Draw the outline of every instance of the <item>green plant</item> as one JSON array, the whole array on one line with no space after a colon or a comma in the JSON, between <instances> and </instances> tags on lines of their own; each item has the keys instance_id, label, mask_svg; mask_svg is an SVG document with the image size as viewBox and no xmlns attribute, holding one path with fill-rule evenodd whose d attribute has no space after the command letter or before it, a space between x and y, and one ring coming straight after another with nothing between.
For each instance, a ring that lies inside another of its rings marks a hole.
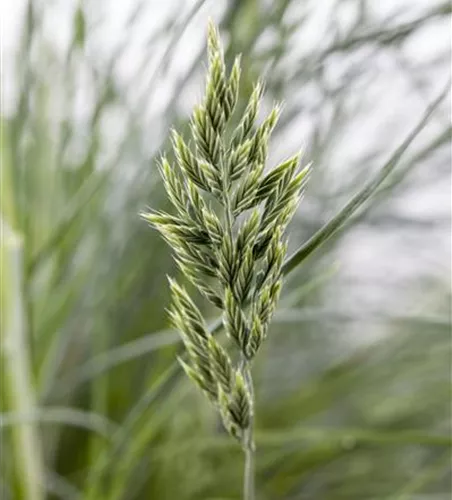
<instances>
[{"instance_id":1,"label":"green plant","mask_svg":"<svg viewBox=\"0 0 452 500\"><path fill-rule=\"evenodd\" d=\"M217 28L210 21L208 32L209 68L204 102L195 109L191 122L193 146L189 145L177 132L173 131L173 144L177 168L173 167L166 158L161 159L160 171L169 197L178 215L172 215L161 212L143 213L142 217L159 230L175 252L178 265L183 273L205 298L223 311L223 326L240 353L236 361L208 330L201 313L185 288L172 279L169 280L172 293L171 321L182 336L188 357L179 361L186 373L200 388L221 414L225 429L241 443L245 453L244 496L246 500L254 499L254 440L253 433L254 401L251 368L252 362L264 339L282 287L282 270L287 248L284 232L296 210L308 176L309 165L299 170L300 157L295 155L264 175L270 135L278 119L280 108L275 106L261 125L255 126L263 86L259 83L255 85L247 107L238 124L230 126L238 96L241 58L236 58L228 78Z\"/></svg>"}]
</instances>

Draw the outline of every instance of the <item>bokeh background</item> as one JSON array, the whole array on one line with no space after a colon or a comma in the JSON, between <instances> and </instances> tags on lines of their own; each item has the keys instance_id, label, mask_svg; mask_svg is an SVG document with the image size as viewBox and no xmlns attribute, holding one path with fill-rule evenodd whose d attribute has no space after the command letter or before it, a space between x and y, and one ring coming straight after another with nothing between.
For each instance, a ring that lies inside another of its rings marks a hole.
<instances>
[{"instance_id":1,"label":"bokeh background","mask_svg":"<svg viewBox=\"0 0 452 500\"><path fill-rule=\"evenodd\" d=\"M206 62L205 37L208 16L219 22L229 64L236 53L243 53L240 106L244 106L253 82L261 75L266 79L265 109L283 99L284 112L271 144L270 165L303 148L314 169L304 200L289 230L292 251L314 234L380 171L447 82L451 72L451 3L445 0L266 0L196 1L22 0L2 3L1 214L2 218L1 499L16 500L231 500L241 498L242 452L225 434L210 406L174 365L180 339L169 327L165 310L169 301L166 274L178 274L167 246L138 216L140 209L167 206L155 162L167 145L170 126L186 131L191 107L202 98ZM257 389L258 500L448 500L451 494L451 109L448 95L437 107L386 180L332 238L289 274L268 341L253 368ZM217 312L200 302L207 319L215 320Z\"/></svg>"}]
</instances>

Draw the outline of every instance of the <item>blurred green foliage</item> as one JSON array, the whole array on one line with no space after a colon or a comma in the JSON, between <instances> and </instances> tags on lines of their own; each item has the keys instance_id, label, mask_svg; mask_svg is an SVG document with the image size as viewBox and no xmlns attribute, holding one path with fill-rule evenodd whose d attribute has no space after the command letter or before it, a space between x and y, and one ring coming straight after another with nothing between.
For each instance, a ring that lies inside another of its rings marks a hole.
<instances>
[{"instance_id":1,"label":"blurred green foliage","mask_svg":"<svg viewBox=\"0 0 452 500\"><path fill-rule=\"evenodd\" d=\"M53 3L27 2L21 19L19 47L10 57L11 93L3 96L1 139L2 288L1 499L174 500L229 500L241 498L242 452L227 438L209 407L173 365L179 337L167 327L168 288L165 275L177 273L167 246L137 218L140 209L165 205L155 162L173 125L186 129L188 110L200 94L207 16L219 21L230 61L236 53L243 53L242 107L257 76L265 75L267 101L284 99L286 106L274 143L274 158L290 154L303 143L316 168L302 210L292 225L291 244L294 250L324 225L381 167L418 120L449 72L449 46L413 54L430 33L450 23L451 3L436 1L417 6L396 5L383 14L367 0L326 2L236 0L218 5L205 0L162 8L158 2L139 2L124 20L124 32L104 49L101 30L109 21L109 2L67 2L73 7L60 14ZM434 205L449 183L451 124L443 102L380 190L341 232L290 274L268 343L255 368L257 391L258 499L320 499L325 500L417 499L446 500L451 495L450 272L450 214ZM396 72L401 78L404 98L379 102L393 87ZM417 202L428 192L430 205L423 212ZM206 316L215 320L215 312L202 303ZM54 22L60 17L66 40ZM134 53L136 65L126 65Z\"/></svg>"}]
</instances>

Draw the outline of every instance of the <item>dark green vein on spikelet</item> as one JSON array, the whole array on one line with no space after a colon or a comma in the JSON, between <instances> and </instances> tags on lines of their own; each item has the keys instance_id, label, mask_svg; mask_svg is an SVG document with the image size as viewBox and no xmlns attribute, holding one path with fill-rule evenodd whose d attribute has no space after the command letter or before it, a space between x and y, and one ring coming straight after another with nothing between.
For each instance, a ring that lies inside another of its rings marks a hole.
<instances>
[{"instance_id":1,"label":"dark green vein on spikelet","mask_svg":"<svg viewBox=\"0 0 452 500\"><path fill-rule=\"evenodd\" d=\"M240 428L234 421L230 414L229 407L229 396L220 388L218 398L218 404L217 404L223 424L225 428L229 434L240 442L243 434Z\"/></svg>"},{"instance_id":2,"label":"dark green vein on spikelet","mask_svg":"<svg viewBox=\"0 0 452 500\"><path fill-rule=\"evenodd\" d=\"M271 277L280 273L287 250L287 244L281 241L282 236L281 235L282 232L280 227L276 227L263 258L262 267L256 279L256 290L260 289L268 279L271 279Z\"/></svg>"},{"instance_id":3,"label":"dark green vein on spikelet","mask_svg":"<svg viewBox=\"0 0 452 500\"><path fill-rule=\"evenodd\" d=\"M271 192L277 189L285 177L292 178L300 160L300 155L298 154L282 163L273 169L260 181L256 196L259 200L263 200L269 196Z\"/></svg>"},{"instance_id":4,"label":"dark green vein on spikelet","mask_svg":"<svg viewBox=\"0 0 452 500\"><path fill-rule=\"evenodd\" d=\"M171 323L178 331L185 346L188 350L192 348L195 349L203 349L207 340L201 336L197 333L189 319L182 313L180 313L174 306L169 309L168 314Z\"/></svg>"},{"instance_id":5,"label":"dark green vein on spikelet","mask_svg":"<svg viewBox=\"0 0 452 500\"><path fill-rule=\"evenodd\" d=\"M226 88L223 101L223 107L226 117L227 121L231 116L234 111L238 98L239 88L241 69L240 65L241 61L241 57L240 55L235 58L234 62Z\"/></svg>"},{"instance_id":6,"label":"dark green vein on spikelet","mask_svg":"<svg viewBox=\"0 0 452 500\"><path fill-rule=\"evenodd\" d=\"M237 265L236 253L233 244L229 235L225 234L221 245L217 251L218 265L218 270L219 276L225 286L232 286L234 282Z\"/></svg>"},{"instance_id":7,"label":"dark green vein on spikelet","mask_svg":"<svg viewBox=\"0 0 452 500\"><path fill-rule=\"evenodd\" d=\"M199 192L198 187L189 179L185 180L186 193L188 197L188 212L186 216L186 220L190 221L193 216L197 223L203 227L205 226L204 221L203 212L206 208L206 204L203 198Z\"/></svg>"},{"instance_id":8,"label":"dark green vein on spikelet","mask_svg":"<svg viewBox=\"0 0 452 500\"><path fill-rule=\"evenodd\" d=\"M172 278L168 278L172 293L172 297L175 307L174 311L178 314L181 310L181 316L187 319L194 332L207 341L208 333L202 315L183 287L179 286Z\"/></svg>"},{"instance_id":9,"label":"dark green vein on spikelet","mask_svg":"<svg viewBox=\"0 0 452 500\"><path fill-rule=\"evenodd\" d=\"M242 256L245 249L249 246L253 247L253 246L258 234L260 221L259 216L259 212L256 208L245 221L240 228L237 235L236 242L237 253Z\"/></svg>"},{"instance_id":10,"label":"dark green vein on spikelet","mask_svg":"<svg viewBox=\"0 0 452 500\"><path fill-rule=\"evenodd\" d=\"M279 217L285 210L288 206L292 206L292 208L296 208L300 199L306 180L306 168L292 179L282 193L271 194L267 201L261 220L261 227L264 229Z\"/></svg>"},{"instance_id":11,"label":"dark green vein on spikelet","mask_svg":"<svg viewBox=\"0 0 452 500\"><path fill-rule=\"evenodd\" d=\"M192 271L199 275L205 275L205 277L216 278L218 275L218 261L216 256L210 251L211 245L206 246L206 245L197 246L188 242L183 239L173 237L170 242L171 245L176 254L175 258L176 262L188 267Z\"/></svg>"},{"instance_id":12,"label":"dark green vein on spikelet","mask_svg":"<svg viewBox=\"0 0 452 500\"><path fill-rule=\"evenodd\" d=\"M268 143L272 132L278 120L280 112L280 107L274 107L267 117L259 127L253 137L248 159L251 163L258 165L265 163L267 156Z\"/></svg>"},{"instance_id":13,"label":"dark green vein on spikelet","mask_svg":"<svg viewBox=\"0 0 452 500\"><path fill-rule=\"evenodd\" d=\"M221 204L223 201L222 178L219 171L207 161L200 159L199 162L199 166L203 173L207 181L209 187L209 191Z\"/></svg>"},{"instance_id":14,"label":"dark green vein on spikelet","mask_svg":"<svg viewBox=\"0 0 452 500\"><path fill-rule=\"evenodd\" d=\"M274 311L279 295L282 285L282 280L278 278L273 282L269 283L262 288L255 299L254 309L262 324L265 325L270 321L271 316Z\"/></svg>"},{"instance_id":15,"label":"dark green vein on spikelet","mask_svg":"<svg viewBox=\"0 0 452 500\"><path fill-rule=\"evenodd\" d=\"M235 341L236 345L240 348L243 346L248 332L247 324L243 312L237 303L231 290L228 287L225 291L224 304L223 320L226 332L229 337Z\"/></svg>"},{"instance_id":16,"label":"dark green vein on spikelet","mask_svg":"<svg viewBox=\"0 0 452 500\"><path fill-rule=\"evenodd\" d=\"M254 269L255 263L254 261L252 248L246 248L245 253L241 260L241 263L238 269L237 275L233 284L234 295L241 306L247 299L252 286L254 275Z\"/></svg>"},{"instance_id":17,"label":"dark green vein on spikelet","mask_svg":"<svg viewBox=\"0 0 452 500\"><path fill-rule=\"evenodd\" d=\"M186 174L197 186L206 191L209 191L209 186L207 180L203 171L200 167L199 162L195 155L191 151L189 147L181 136L174 130L172 132L172 141L174 150L179 166Z\"/></svg>"},{"instance_id":18,"label":"dark green vein on spikelet","mask_svg":"<svg viewBox=\"0 0 452 500\"><path fill-rule=\"evenodd\" d=\"M206 283L206 274L201 268L200 270L199 264L191 264L187 265L177 258L177 263L179 267L183 273L206 299L210 301L212 304L221 309L223 308L223 301L219 293Z\"/></svg>"},{"instance_id":19,"label":"dark green vein on spikelet","mask_svg":"<svg viewBox=\"0 0 452 500\"><path fill-rule=\"evenodd\" d=\"M214 279L216 276L215 268L213 268L202 261L202 254L197 253L195 259L190 255L183 253L181 250L175 258L178 265L180 265L181 269L185 272L185 268L188 271L193 273L200 278L205 279L209 277Z\"/></svg>"},{"instance_id":20,"label":"dark green vein on spikelet","mask_svg":"<svg viewBox=\"0 0 452 500\"><path fill-rule=\"evenodd\" d=\"M180 365L183 369L186 374L206 395L213 402L217 400L218 394L215 388L211 383L212 382L207 381L199 371L198 366L196 369L191 366L187 363L180 357L178 357L178 361Z\"/></svg>"},{"instance_id":21,"label":"dark green vein on spikelet","mask_svg":"<svg viewBox=\"0 0 452 500\"><path fill-rule=\"evenodd\" d=\"M248 159L251 146L252 142L249 140L247 140L242 143L240 143L237 147L233 148L229 151L227 160L228 162L228 168L230 177L233 182L239 179L245 170L248 166Z\"/></svg>"},{"instance_id":22,"label":"dark green vein on spikelet","mask_svg":"<svg viewBox=\"0 0 452 500\"><path fill-rule=\"evenodd\" d=\"M140 214L142 218L148 222L158 230L165 237L170 241L184 240L188 243L200 245L209 245L211 241L209 234L202 226L195 224L195 222L182 214L183 219L178 217L161 212L151 213L146 213L144 212Z\"/></svg>"},{"instance_id":23,"label":"dark green vein on spikelet","mask_svg":"<svg viewBox=\"0 0 452 500\"><path fill-rule=\"evenodd\" d=\"M208 348L212 371L216 379L220 385L222 391L227 394L231 393L233 386L233 368L231 362L227 353L212 335L208 342Z\"/></svg>"},{"instance_id":24,"label":"dark green vein on spikelet","mask_svg":"<svg viewBox=\"0 0 452 500\"><path fill-rule=\"evenodd\" d=\"M226 89L225 81L224 68L219 54L216 54L211 63L206 90L205 104L204 105L214 131L218 134L222 133L226 124L226 116L225 111L222 105L223 100Z\"/></svg>"},{"instance_id":25,"label":"dark green vein on spikelet","mask_svg":"<svg viewBox=\"0 0 452 500\"><path fill-rule=\"evenodd\" d=\"M163 156L159 164L159 168L160 174L164 182L165 189L173 205L179 213L187 215L188 211L189 202L187 194L182 182L178 177L174 170L170 165L166 158Z\"/></svg>"},{"instance_id":26,"label":"dark green vein on spikelet","mask_svg":"<svg viewBox=\"0 0 452 500\"><path fill-rule=\"evenodd\" d=\"M245 354L248 359L253 359L262 343L265 337L265 328L256 312L253 312L251 326L249 336L246 343L245 348Z\"/></svg>"},{"instance_id":27,"label":"dark green vein on spikelet","mask_svg":"<svg viewBox=\"0 0 452 500\"><path fill-rule=\"evenodd\" d=\"M208 261L203 259L204 253L199 251L194 245L188 245L185 241L179 240L180 245L176 249L173 245L173 249L176 255L174 257L176 263L187 266L188 267L198 274L208 277L216 277L215 269L210 266Z\"/></svg>"},{"instance_id":28,"label":"dark green vein on spikelet","mask_svg":"<svg viewBox=\"0 0 452 500\"><path fill-rule=\"evenodd\" d=\"M171 286L173 293L173 307L170 309L169 314L171 321L180 333L188 354L190 362L189 376L197 382L212 398L216 398L216 381L211 370L208 346L208 341L211 336L206 329L199 312L184 291L172 281ZM187 373L187 364L183 367Z\"/></svg>"},{"instance_id":29,"label":"dark green vein on spikelet","mask_svg":"<svg viewBox=\"0 0 452 500\"><path fill-rule=\"evenodd\" d=\"M233 196L232 205L232 211L234 216L236 217L246 210L251 208L257 204L256 200L256 196L259 186L259 179L265 166L259 165L246 176L243 181L237 189Z\"/></svg>"},{"instance_id":30,"label":"dark green vein on spikelet","mask_svg":"<svg viewBox=\"0 0 452 500\"><path fill-rule=\"evenodd\" d=\"M224 232L224 229L219 219L213 211L203 207L202 212L202 216L204 224L212 242L215 244L221 244Z\"/></svg>"},{"instance_id":31,"label":"dark green vein on spikelet","mask_svg":"<svg viewBox=\"0 0 452 500\"><path fill-rule=\"evenodd\" d=\"M247 429L249 425L252 409L252 405L250 396L245 386L245 382L241 373L237 370L236 374L234 388L229 400L228 409L232 422L242 429Z\"/></svg>"},{"instance_id":32,"label":"dark green vein on spikelet","mask_svg":"<svg viewBox=\"0 0 452 500\"><path fill-rule=\"evenodd\" d=\"M253 253L256 259L259 259L263 257L271 241L273 233L276 228L276 223L265 230L262 230L253 247ZM260 225L260 220L259 223Z\"/></svg>"},{"instance_id":33,"label":"dark green vein on spikelet","mask_svg":"<svg viewBox=\"0 0 452 500\"><path fill-rule=\"evenodd\" d=\"M172 225L176 226L185 224L184 220L175 216L162 212L155 212L151 213L144 213L140 214L143 219L146 220L157 229L158 229L167 225Z\"/></svg>"},{"instance_id":34,"label":"dark green vein on spikelet","mask_svg":"<svg viewBox=\"0 0 452 500\"><path fill-rule=\"evenodd\" d=\"M240 144L249 137L253 128L259 110L259 106L263 93L264 86L260 81L254 85L253 90L243 116L233 134L231 143L234 147Z\"/></svg>"},{"instance_id":35,"label":"dark green vein on spikelet","mask_svg":"<svg viewBox=\"0 0 452 500\"><path fill-rule=\"evenodd\" d=\"M220 37L218 29L212 21L213 20L209 19L207 30L207 34L208 56L209 64L212 64L212 60L219 54L223 55L222 54L222 50L220 42Z\"/></svg>"},{"instance_id":36,"label":"dark green vein on spikelet","mask_svg":"<svg viewBox=\"0 0 452 500\"><path fill-rule=\"evenodd\" d=\"M209 245L211 242L209 235L204 229L197 227L189 225L185 223L183 224L172 224L158 225L158 230L166 237L170 240L174 237L196 245Z\"/></svg>"}]
</instances>

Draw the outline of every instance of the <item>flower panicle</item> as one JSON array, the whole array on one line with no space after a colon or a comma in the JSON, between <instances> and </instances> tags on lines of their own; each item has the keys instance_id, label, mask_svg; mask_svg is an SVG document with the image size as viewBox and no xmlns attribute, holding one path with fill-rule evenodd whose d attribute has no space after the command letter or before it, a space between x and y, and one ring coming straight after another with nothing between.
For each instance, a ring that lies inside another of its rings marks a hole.
<instances>
[{"instance_id":1,"label":"flower panicle","mask_svg":"<svg viewBox=\"0 0 452 500\"><path fill-rule=\"evenodd\" d=\"M222 310L222 320L227 336L246 362L251 363L267 336L269 325L280 295L282 284L282 267L287 251L287 243L284 233L297 208L309 177L311 165L300 167L302 154L298 153L268 171L266 167L270 139L281 113L281 106L276 104L260 124L256 124L264 88L263 81L256 82L246 105L240 106L241 58L237 55L228 73L218 29L211 20L208 26L208 68L204 99L194 110L190 121L191 141L172 129L172 157L163 156L159 163L159 170L170 202L175 212L151 211L140 213L141 217L160 233L172 249L180 271L197 291L212 304ZM243 443L252 420L253 399L247 384L243 363L233 363L234 356L209 332L200 310L186 288L169 277L172 301L169 313L171 322L181 335L186 351L178 360L186 374L217 408L229 433Z\"/></svg>"}]
</instances>

